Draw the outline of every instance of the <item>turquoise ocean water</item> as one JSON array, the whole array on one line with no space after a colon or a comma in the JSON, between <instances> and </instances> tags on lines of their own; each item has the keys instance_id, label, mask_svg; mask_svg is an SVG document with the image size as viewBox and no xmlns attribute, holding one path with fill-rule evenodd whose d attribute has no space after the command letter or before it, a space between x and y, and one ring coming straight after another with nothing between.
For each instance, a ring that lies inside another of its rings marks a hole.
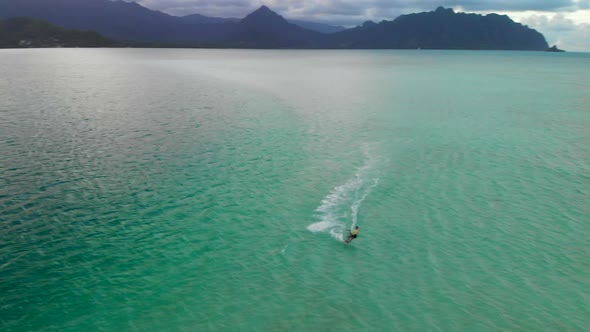
<instances>
[{"instance_id":1,"label":"turquoise ocean water","mask_svg":"<svg viewBox=\"0 0 590 332\"><path fill-rule=\"evenodd\" d=\"M590 322L590 54L520 52L144 50L0 50L0 331L585 331ZM338 240L353 224L361 227L360 237L348 246Z\"/></svg>"}]
</instances>

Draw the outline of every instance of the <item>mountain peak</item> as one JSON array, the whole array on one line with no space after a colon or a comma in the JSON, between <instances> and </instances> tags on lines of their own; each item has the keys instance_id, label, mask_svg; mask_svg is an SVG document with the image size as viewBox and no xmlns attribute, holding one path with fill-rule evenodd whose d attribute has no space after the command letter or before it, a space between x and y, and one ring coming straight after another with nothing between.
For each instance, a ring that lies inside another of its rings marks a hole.
<instances>
[{"instance_id":1,"label":"mountain peak","mask_svg":"<svg viewBox=\"0 0 590 332\"><path fill-rule=\"evenodd\" d=\"M263 5L256 10L248 15L247 17L253 16L258 17L283 17L273 11L268 7L264 5Z\"/></svg>"},{"instance_id":2,"label":"mountain peak","mask_svg":"<svg viewBox=\"0 0 590 332\"><path fill-rule=\"evenodd\" d=\"M436 13L443 14L453 14L455 13L453 9L451 8L446 8L442 6L439 6L435 11Z\"/></svg>"},{"instance_id":3,"label":"mountain peak","mask_svg":"<svg viewBox=\"0 0 590 332\"><path fill-rule=\"evenodd\" d=\"M259 8L245 17L240 23L245 24L252 25L250 24L259 25L263 24L272 25L288 25L289 23L280 15L268 8L268 7L264 5Z\"/></svg>"},{"instance_id":4,"label":"mountain peak","mask_svg":"<svg viewBox=\"0 0 590 332\"><path fill-rule=\"evenodd\" d=\"M265 6L261 7L244 18L239 22L237 32L230 38L241 47L268 48L278 48L301 47L312 44L317 39L322 36L322 33L305 29L297 25L289 23L285 18Z\"/></svg>"}]
</instances>

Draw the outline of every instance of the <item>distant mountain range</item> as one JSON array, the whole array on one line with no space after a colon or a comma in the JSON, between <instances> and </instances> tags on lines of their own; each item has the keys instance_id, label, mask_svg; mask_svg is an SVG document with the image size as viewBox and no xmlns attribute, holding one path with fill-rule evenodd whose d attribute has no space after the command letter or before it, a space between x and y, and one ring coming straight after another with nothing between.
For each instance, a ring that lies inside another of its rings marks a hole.
<instances>
[{"instance_id":1,"label":"distant mountain range","mask_svg":"<svg viewBox=\"0 0 590 332\"><path fill-rule=\"evenodd\" d=\"M342 31L347 29L341 26L337 26L320 23L313 22L301 20L297 20L287 19L288 22L299 26L309 30L315 31L327 34ZM187 23L225 23L230 22L237 23L242 19L236 18L230 18L210 17L199 14L188 15L180 18Z\"/></svg>"},{"instance_id":2,"label":"distant mountain range","mask_svg":"<svg viewBox=\"0 0 590 332\"><path fill-rule=\"evenodd\" d=\"M542 50L546 50L548 46L542 34L534 30L513 21L508 17L494 14L484 16L480 15L459 13L440 7L436 11L401 16L391 21L369 22L351 29L304 21L288 21L264 5L243 19L210 17L197 14L179 17L148 9L134 2L99 0L0 0L0 18L23 16L38 18L67 29L92 30L119 41L150 43L160 45L180 45L190 47L286 48L404 49L409 48L438 49Z\"/></svg>"}]
</instances>

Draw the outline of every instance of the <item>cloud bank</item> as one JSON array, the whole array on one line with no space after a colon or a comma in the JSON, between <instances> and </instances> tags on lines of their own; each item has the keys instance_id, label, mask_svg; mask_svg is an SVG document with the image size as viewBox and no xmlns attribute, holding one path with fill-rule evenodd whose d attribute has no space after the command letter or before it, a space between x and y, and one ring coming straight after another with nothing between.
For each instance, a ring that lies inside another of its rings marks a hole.
<instances>
[{"instance_id":1,"label":"cloud bank","mask_svg":"<svg viewBox=\"0 0 590 332\"><path fill-rule=\"evenodd\" d=\"M561 13L553 15L533 15L520 19L521 23L526 24L544 33L547 41L550 45L556 45L570 51L579 51L586 52L590 51L590 23L577 23L572 19Z\"/></svg>"}]
</instances>

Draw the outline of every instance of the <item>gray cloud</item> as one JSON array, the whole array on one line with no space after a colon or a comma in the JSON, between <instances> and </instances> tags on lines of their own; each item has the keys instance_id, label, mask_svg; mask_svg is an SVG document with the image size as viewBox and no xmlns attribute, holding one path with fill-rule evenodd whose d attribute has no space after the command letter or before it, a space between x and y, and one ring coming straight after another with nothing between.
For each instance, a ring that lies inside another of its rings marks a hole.
<instances>
[{"instance_id":1,"label":"gray cloud","mask_svg":"<svg viewBox=\"0 0 590 332\"><path fill-rule=\"evenodd\" d=\"M458 1L442 1L452 7L459 6L467 10L480 11L488 11L492 10L501 11L570 11L577 9L577 1L573 0L553 0L549 1L529 0L512 1L508 0L484 1L466 0L462 1L456 0Z\"/></svg>"},{"instance_id":2,"label":"gray cloud","mask_svg":"<svg viewBox=\"0 0 590 332\"><path fill-rule=\"evenodd\" d=\"M550 18L540 15L534 15L521 19L522 23L527 25L540 31L544 34L548 43L552 45L555 44L559 47L571 51L586 51L590 50L590 24L586 23L577 24L572 20L567 18L562 14L557 14Z\"/></svg>"}]
</instances>

